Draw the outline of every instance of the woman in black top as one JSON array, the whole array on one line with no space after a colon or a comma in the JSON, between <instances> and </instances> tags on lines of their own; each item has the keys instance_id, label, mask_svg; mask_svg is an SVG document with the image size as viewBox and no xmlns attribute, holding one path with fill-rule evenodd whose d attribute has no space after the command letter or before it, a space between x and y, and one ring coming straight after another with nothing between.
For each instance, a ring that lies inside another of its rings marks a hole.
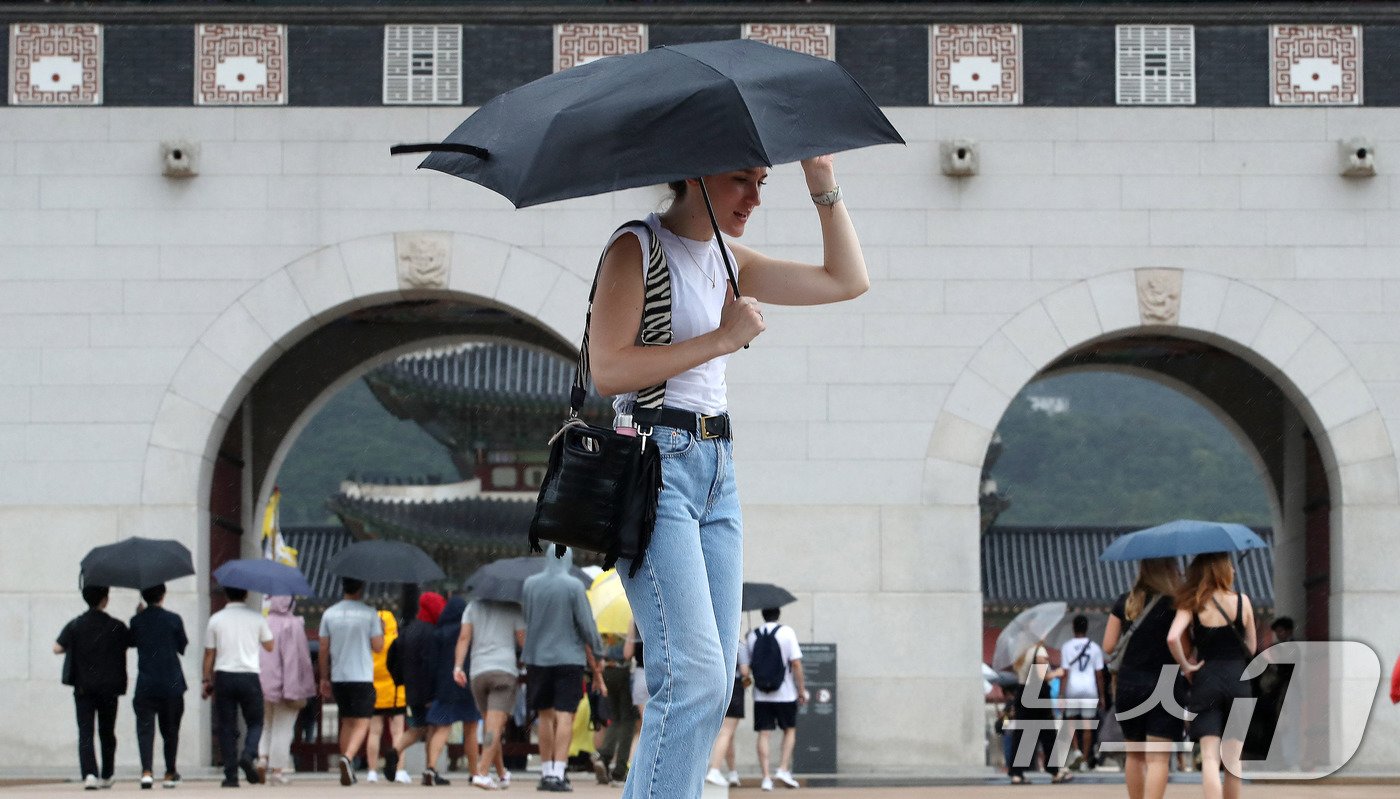
<instances>
[{"instance_id":1,"label":"woman in black top","mask_svg":"<svg viewBox=\"0 0 1400 799\"><path fill-rule=\"evenodd\" d=\"M1050 681L1064 676L1064 668L1051 668L1045 642L1041 640L1018 657L1014 667L1021 682L1015 688L1014 718L1018 725L1014 728L1012 762L1007 766L1011 784L1024 784L1026 768L1034 768L1037 752L1044 756L1045 769L1055 783L1065 782L1074 778L1068 769L1061 770L1052 758L1052 751L1056 736L1054 725L1054 704L1050 694ZM1019 765L1023 738L1028 735L1034 739L1030 746L1030 762Z\"/></svg>"},{"instance_id":2,"label":"woman in black top","mask_svg":"<svg viewBox=\"0 0 1400 799\"><path fill-rule=\"evenodd\" d=\"M1193 715L1189 732L1201 745L1203 791L1206 799L1238 799L1241 787L1239 762L1243 744L1242 738L1223 738L1225 723L1234 699L1248 697L1249 685L1240 678L1257 645L1252 606L1247 596L1233 592L1234 570L1228 553L1207 553L1196 556L1188 567L1186 579L1177 596L1176 614L1166 640L1174 657L1191 682L1188 709ZM1187 654L1185 646L1188 629L1194 656ZM1222 760L1226 767L1223 792L1219 778Z\"/></svg>"},{"instance_id":3,"label":"woman in black top","mask_svg":"<svg viewBox=\"0 0 1400 799\"><path fill-rule=\"evenodd\" d=\"M1179 715L1153 699L1154 691L1165 669L1173 671L1174 660L1165 640L1174 616L1175 595L1182 581L1176 558L1158 558L1140 561L1136 580L1130 592L1118 597L1108 619L1102 644L1104 652L1111 654L1120 646L1125 647L1116 675L1114 707L1128 748L1125 775L1130 799L1163 799L1167 786L1170 754L1165 745L1181 740L1183 723ZM1177 673L1173 686L1173 701L1179 706L1184 704L1186 688L1184 679ZM1149 709L1139 714L1133 711L1150 702ZM1154 743L1153 752L1141 744Z\"/></svg>"}]
</instances>

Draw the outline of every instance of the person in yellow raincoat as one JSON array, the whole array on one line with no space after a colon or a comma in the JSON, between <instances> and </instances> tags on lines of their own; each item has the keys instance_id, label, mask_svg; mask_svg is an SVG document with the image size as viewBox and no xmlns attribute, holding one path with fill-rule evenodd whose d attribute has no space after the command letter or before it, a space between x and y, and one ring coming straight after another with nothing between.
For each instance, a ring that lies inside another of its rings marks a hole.
<instances>
[{"instance_id":1,"label":"person in yellow raincoat","mask_svg":"<svg viewBox=\"0 0 1400 799\"><path fill-rule=\"evenodd\" d=\"M392 745L385 754L384 778L404 783L412 782L406 771L398 770L397 751L404 732L407 709L403 687L395 684L387 669L388 650L398 635L397 622L392 612L381 608L378 612L384 628L384 646L382 650L373 653L375 699L375 713L371 720L366 746L366 754L369 770L365 782L378 782L381 778L378 770L380 750L386 719Z\"/></svg>"}]
</instances>

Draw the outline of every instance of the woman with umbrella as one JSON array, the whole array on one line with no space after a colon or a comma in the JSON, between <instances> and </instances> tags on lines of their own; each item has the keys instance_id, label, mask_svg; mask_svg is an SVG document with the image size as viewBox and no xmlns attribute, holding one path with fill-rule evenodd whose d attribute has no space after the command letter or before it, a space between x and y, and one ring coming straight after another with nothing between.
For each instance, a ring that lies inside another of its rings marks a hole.
<instances>
[{"instance_id":1,"label":"woman with umbrella","mask_svg":"<svg viewBox=\"0 0 1400 799\"><path fill-rule=\"evenodd\" d=\"M1175 597L1181 581L1177 558L1171 557L1143 559L1139 564L1137 577L1130 591L1118 597L1106 625L1102 646L1117 664L1114 705L1128 750L1125 773L1130 799L1161 799L1166 792L1170 753L1164 746L1182 740L1183 720L1156 701L1146 713L1128 718L1121 717L1150 701L1163 670L1174 662L1166 641L1174 616ZM1185 681L1178 676L1174 693L1178 705L1184 701Z\"/></svg>"},{"instance_id":2,"label":"woman with umbrella","mask_svg":"<svg viewBox=\"0 0 1400 799\"><path fill-rule=\"evenodd\" d=\"M650 706L637 753L625 797L693 795L704 778L710 745L719 730L732 688L739 632L742 546L740 511L732 464L724 371L728 357L762 333L766 327L761 304L809 305L849 300L867 291L869 279L855 229L841 199L831 156L806 159L801 164L821 225L825 253L821 266L782 261L735 244L722 254L697 178L669 184L676 197L667 211L615 233L602 260L589 338L590 366L599 393L617 396L614 405L621 421L632 415L638 391L664 384L666 409L651 434L663 457L663 484L654 533L641 570L623 580L643 639L648 640ZM738 238L759 204L768 168L758 167L703 177L720 232ZM670 270L672 343L668 346L640 346L637 340L647 296L645 251L657 240ZM726 254L737 267L738 300L726 280Z\"/></svg>"},{"instance_id":3,"label":"woman with umbrella","mask_svg":"<svg viewBox=\"0 0 1400 799\"><path fill-rule=\"evenodd\" d=\"M1189 729L1201 748L1203 790L1206 799L1237 799L1241 791L1240 761L1243 739L1225 738L1227 716L1235 699L1248 697L1249 684L1240 678L1257 645L1252 602L1241 592L1233 592L1234 568L1228 552L1212 552L1197 555L1188 566L1186 578L1176 597L1176 613L1166 640L1173 656L1191 683L1187 710L1194 714ZM1220 769L1223 760L1227 768L1222 792ZM1193 653L1186 650L1188 636Z\"/></svg>"}]
</instances>

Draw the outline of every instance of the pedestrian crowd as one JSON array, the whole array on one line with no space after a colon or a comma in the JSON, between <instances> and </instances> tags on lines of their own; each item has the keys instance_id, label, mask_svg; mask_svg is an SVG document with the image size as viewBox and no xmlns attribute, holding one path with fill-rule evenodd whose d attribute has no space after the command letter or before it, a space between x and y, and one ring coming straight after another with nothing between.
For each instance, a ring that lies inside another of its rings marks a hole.
<instances>
[{"instance_id":1,"label":"pedestrian crowd","mask_svg":"<svg viewBox=\"0 0 1400 799\"><path fill-rule=\"evenodd\" d=\"M1236 700L1251 696L1251 682L1241 677L1259 647L1251 598L1235 588L1235 570L1228 552L1209 552L1192 557L1183 576L1176 557L1143 559L1131 589L1117 598L1106 621L1101 643L1089 638L1089 619L1082 614L1073 619L1073 636L1059 646L1059 665L1053 665L1049 647L1043 639L1022 650L1013 667L1016 682L998 721L1011 783L1024 784L1029 769L1040 765L1056 783L1072 781L1075 768L1094 768L1109 749L1101 740L1106 729L1122 733L1112 750L1121 754L1130 799L1161 799L1165 792L1173 753L1181 770L1192 769L1186 759L1196 748L1205 799L1238 799L1242 785L1240 765L1246 737L1226 721ZM1288 679L1287 666L1270 667L1270 683L1257 693L1259 724L1276 723ZM1271 625L1276 644L1293 640L1293 620L1281 616ZM1263 734L1272 737L1272 725Z\"/></svg>"},{"instance_id":2,"label":"pedestrian crowd","mask_svg":"<svg viewBox=\"0 0 1400 799\"><path fill-rule=\"evenodd\" d=\"M634 622L626 635L600 635L582 583L572 573L572 552L561 558L545 558L543 571L526 580L520 603L421 592L402 626L392 612L365 604L363 580L342 577L342 599L323 611L315 636L317 656L313 659L306 621L290 596L265 596L262 613L248 605L248 590L224 587L225 606L210 616L203 640L201 699L210 700L225 788L247 783L289 784L295 771L291 750L304 709L314 700L333 701L339 715L335 769L343 786L364 782L415 782L404 766L406 750L421 741L425 747L422 785L450 785L438 769L455 725L460 725L470 785L496 791L512 784L502 745L519 702L537 720L542 792L570 792L569 761L604 784L625 782L635 756L647 705L659 680L645 668L645 645ZM143 603L128 626L107 614L108 588L87 585L81 592L90 609L64 626L53 649L64 656L63 681L73 687L78 720L80 772L87 790L113 786L118 698L127 690L126 650L137 649L138 671L133 699L144 789L156 784L152 753L157 728L163 741L163 788L182 784L176 761L186 685L181 658L188 644L181 616L163 608L164 584L142 590ZM745 691L751 686L762 790L799 787L791 772L799 707L808 700L797 635L773 607L763 611L763 623L738 642L735 680L720 732L707 752L711 766L705 780L720 786L738 786L733 739L745 711ZM592 735L578 736L574 716L588 713ZM782 730L775 763L770 753L772 731ZM100 764L93 745L94 734L100 743Z\"/></svg>"}]
</instances>

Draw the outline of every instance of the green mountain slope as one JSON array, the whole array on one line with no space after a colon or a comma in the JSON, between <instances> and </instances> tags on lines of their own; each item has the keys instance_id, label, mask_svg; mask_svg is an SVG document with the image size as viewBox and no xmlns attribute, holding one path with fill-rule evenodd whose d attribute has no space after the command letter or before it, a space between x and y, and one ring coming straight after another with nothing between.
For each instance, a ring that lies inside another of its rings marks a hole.
<instances>
[{"instance_id":1,"label":"green mountain slope","mask_svg":"<svg viewBox=\"0 0 1400 799\"><path fill-rule=\"evenodd\" d=\"M1177 518L1206 518L1262 525L1271 523L1265 483L1233 435L1204 408L1182 394L1141 378L1109 373L1084 373L1052 377L1029 385L1015 400L998 427L1005 449L990 474L1012 504L996 523L1010 525L1149 525ZM1032 410L1030 396L1067 398L1070 411L1053 416Z\"/></svg>"}]
</instances>

